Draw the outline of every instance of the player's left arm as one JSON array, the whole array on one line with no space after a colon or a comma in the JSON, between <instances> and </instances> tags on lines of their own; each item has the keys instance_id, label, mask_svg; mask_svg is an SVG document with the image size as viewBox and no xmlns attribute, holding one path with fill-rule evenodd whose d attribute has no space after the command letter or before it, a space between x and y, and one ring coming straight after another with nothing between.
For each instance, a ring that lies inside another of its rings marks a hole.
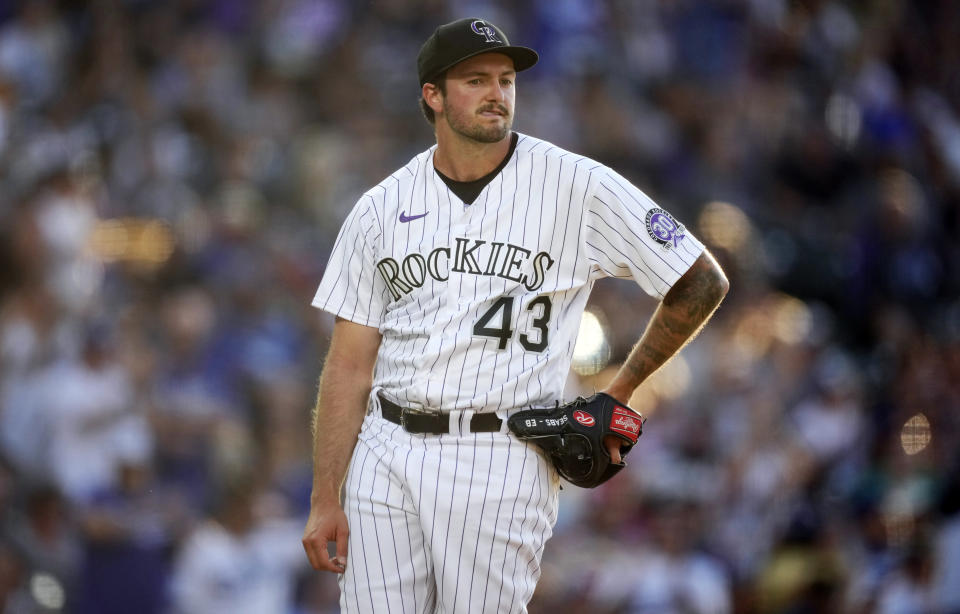
<instances>
[{"instance_id":1,"label":"player's left arm","mask_svg":"<svg viewBox=\"0 0 960 614\"><path fill-rule=\"evenodd\" d=\"M729 289L729 283L721 268L712 255L705 248L701 255L670 289L650 319L643 334L616 375L604 391L624 403L628 402L637 387L659 368L667 362L695 337L714 313ZM617 449L614 460L619 462L619 453Z\"/></svg>"}]
</instances>

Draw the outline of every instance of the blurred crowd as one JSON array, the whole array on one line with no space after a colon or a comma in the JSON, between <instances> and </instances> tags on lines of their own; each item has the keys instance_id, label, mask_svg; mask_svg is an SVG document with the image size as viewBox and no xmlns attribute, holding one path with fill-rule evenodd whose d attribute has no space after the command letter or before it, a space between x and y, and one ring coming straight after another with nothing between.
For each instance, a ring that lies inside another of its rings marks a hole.
<instances>
[{"instance_id":1,"label":"blurred crowd","mask_svg":"<svg viewBox=\"0 0 960 614\"><path fill-rule=\"evenodd\" d=\"M309 307L340 223L361 193L433 142L416 104L415 53L436 25L468 14L488 19L541 54L541 62L518 80L517 129L609 164L675 214L715 252L731 278L732 291L707 330L630 401L650 418L627 471L597 491L567 488L530 612L649 613L960 613L960 9L952 0L375 0L361 4L343 0L27 0L0 5L0 612L297 614L337 612L336 579L309 570L300 542L311 485L309 415L333 319ZM630 349L655 305L628 282L598 283L589 307L607 331L602 353L578 358L566 395L599 388Z\"/></svg>"}]
</instances>

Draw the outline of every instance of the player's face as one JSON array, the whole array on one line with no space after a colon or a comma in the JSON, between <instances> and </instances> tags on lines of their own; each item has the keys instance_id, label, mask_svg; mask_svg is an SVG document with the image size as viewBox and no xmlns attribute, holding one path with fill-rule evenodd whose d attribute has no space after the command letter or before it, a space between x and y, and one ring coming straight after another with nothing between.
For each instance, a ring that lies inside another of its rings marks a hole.
<instances>
[{"instance_id":1,"label":"player's face","mask_svg":"<svg viewBox=\"0 0 960 614\"><path fill-rule=\"evenodd\" d=\"M495 143L504 139L511 131L515 98L515 75L513 61L507 56L497 53L486 53L463 61L447 71L446 93L443 99L443 119L454 132L478 142Z\"/></svg>"}]
</instances>

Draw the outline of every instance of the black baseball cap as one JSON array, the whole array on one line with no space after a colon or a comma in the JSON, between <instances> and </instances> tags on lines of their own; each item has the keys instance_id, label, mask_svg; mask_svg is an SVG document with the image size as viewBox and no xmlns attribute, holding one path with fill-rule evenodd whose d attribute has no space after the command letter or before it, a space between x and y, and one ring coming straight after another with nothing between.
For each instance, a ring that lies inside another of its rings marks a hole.
<instances>
[{"instance_id":1,"label":"black baseball cap","mask_svg":"<svg viewBox=\"0 0 960 614\"><path fill-rule=\"evenodd\" d=\"M517 72L528 69L537 63L539 56L533 49L521 46L512 46L501 29L486 20L475 18L465 18L438 27L422 46L417 59L419 81L421 86L461 61L483 53L493 51L506 55L512 59Z\"/></svg>"}]
</instances>

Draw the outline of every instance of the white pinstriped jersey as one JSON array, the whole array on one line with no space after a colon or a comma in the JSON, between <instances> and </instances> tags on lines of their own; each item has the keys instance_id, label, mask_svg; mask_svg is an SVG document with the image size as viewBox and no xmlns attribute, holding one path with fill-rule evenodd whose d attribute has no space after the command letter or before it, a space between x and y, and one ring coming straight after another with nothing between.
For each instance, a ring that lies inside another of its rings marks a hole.
<instances>
[{"instance_id":1,"label":"white pinstriped jersey","mask_svg":"<svg viewBox=\"0 0 960 614\"><path fill-rule=\"evenodd\" d=\"M594 281L605 276L634 279L649 295L660 299L700 255L704 245L641 191L606 166L522 133L510 161L470 205L465 205L433 170L433 146L362 196L343 225L312 304L350 321L378 328L383 337L374 374L374 388L411 407L485 411L551 405L562 396L582 313Z\"/></svg>"}]
</instances>

